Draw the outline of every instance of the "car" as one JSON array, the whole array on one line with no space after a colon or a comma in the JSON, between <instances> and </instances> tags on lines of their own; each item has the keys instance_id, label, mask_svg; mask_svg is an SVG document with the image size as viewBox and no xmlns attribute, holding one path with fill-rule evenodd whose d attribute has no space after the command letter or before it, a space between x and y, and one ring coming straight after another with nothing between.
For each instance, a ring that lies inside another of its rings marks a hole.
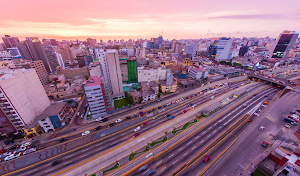
<instances>
[{"instance_id":1,"label":"car","mask_svg":"<svg viewBox=\"0 0 300 176\"><path fill-rule=\"evenodd\" d=\"M30 148L30 149L24 152L23 155L25 155L36 151L36 148Z\"/></svg>"},{"instance_id":2,"label":"car","mask_svg":"<svg viewBox=\"0 0 300 176\"><path fill-rule=\"evenodd\" d=\"M147 125L148 122L144 122L143 121L142 126Z\"/></svg>"},{"instance_id":3,"label":"car","mask_svg":"<svg viewBox=\"0 0 300 176\"><path fill-rule=\"evenodd\" d=\"M285 126L286 128L290 128L292 125L289 123L288 122Z\"/></svg>"},{"instance_id":4,"label":"car","mask_svg":"<svg viewBox=\"0 0 300 176\"><path fill-rule=\"evenodd\" d=\"M101 129L102 127L103 126L99 126L95 128L96 131Z\"/></svg>"},{"instance_id":5,"label":"car","mask_svg":"<svg viewBox=\"0 0 300 176\"><path fill-rule=\"evenodd\" d=\"M267 99L272 100L272 98L270 97Z\"/></svg>"},{"instance_id":6,"label":"car","mask_svg":"<svg viewBox=\"0 0 300 176\"><path fill-rule=\"evenodd\" d=\"M58 164L62 162L62 160L57 160L52 163L50 164L53 166Z\"/></svg>"},{"instance_id":7,"label":"car","mask_svg":"<svg viewBox=\"0 0 300 176\"><path fill-rule=\"evenodd\" d=\"M102 122L108 121L108 118L104 118L103 117Z\"/></svg>"},{"instance_id":8,"label":"car","mask_svg":"<svg viewBox=\"0 0 300 176\"><path fill-rule=\"evenodd\" d=\"M1 149L0 152L1 153L5 153L5 149Z\"/></svg>"},{"instance_id":9,"label":"car","mask_svg":"<svg viewBox=\"0 0 300 176\"><path fill-rule=\"evenodd\" d=\"M172 116L168 118L170 119L170 120L174 118L174 116Z\"/></svg>"},{"instance_id":10,"label":"car","mask_svg":"<svg viewBox=\"0 0 300 176\"><path fill-rule=\"evenodd\" d=\"M260 125L259 130L263 131L265 127L261 126Z\"/></svg>"},{"instance_id":11,"label":"car","mask_svg":"<svg viewBox=\"0 0 300 176\"><path fill-rule=\"evenodd\" d=\"M141 112L140 111L139 116L144 116L144 114L145 113Z\"/></svg>"},{"instance_id":12,"label":"car","mask_svg":"<svg viewBox=\"0 0 300 176\"><path fill-rule=\"evenodd\" d=\"M82 120L84 116L84 115L83 113L81 116Z\"/></svg>"},{"instance_id":13,"label":"car","mask_svg":"<svg viewBox=\"0 0 300 176\"><path fill-rule=\"evenodd\" d=\"M132 117L128 116L127 115L126 119L130 119Z\"/></svg>"},{"instance_id":14,"label":"car","mask_svg":"<svg viewBox=\"0 0 300 176\"><path fill-rule=\"evenodd\" d=\"M244 108L248 106L245 104L241 107L245 107Z\"/></svg>"},{"instance_id":15,"label":"car","mask_svg":"<svg viewBox=\"0 0 300 176\"><path fill-rule=\"evenodd\" d=\"M107 126L110 127L111 127L115 125L116 124L112 123Z\"/></svg>"},{"instance_id":16,"label":"car","mask_svg":"<svg viewBox=\"0 0 300 176\"><path fill-rule=\"evenodd\" d=\"M253 96L256 96L256 94L253 94Z\"/></svg>"},{"instance_id":17,"label":"car","mask_svg":"<svg viewBox=\"0 0 300 176\"><path fill-rule=\"evenodd\" d=\"M30 143L32 142L28 142L24 143L20 146L22 147L26 147L32 144Z\"/></svg>"},{"instance_id":18,"label":"car","mask_svg":"<svg viewBox=\"0 0 300 176\"><path fill-rule=\"evenodd\" d=\"M15 158L19 157L21 154L22 153L18 153L10 155L5 158L4 157L4 161L8 161Z\"/></svg>"},{"instance_id":19,"label":"car","mask_svg":"<svg viewBox=\"0 0 300 176\"><path fill-rule=\"evenodd\" d=\"M135 133L133 136L134 138L140 135L140 133Z\"/></svg>"},{"instance_id":20,"label":"car","mask_svg":"<svg viewBox=\"0 0 300 176\"><path fill-rule=\"evenodd\" d=\"M102 119L104 118L100 117L95 120L98 122L104 120Z\"/></svg>"},{"instance_id":21,"label":"car","mask_svg":"<svg viewBox=\"0 0 300 176\"><path fill-rule=\"evenodd\" d=\"M265 147L269 144L268 143L264 141L264 143L263 141L261 145L264 147Z\"/></svg>"},{"instance_id":22,"label":"car","mask_svg":"<svg viewBox=\"0 0 300 176\"><path fill-rule=\"evenodd\" d=\"M84 136L90 134L90 131L88 130L84 132L83 131L82 136Z\"/></svg>"},{"instance_id":23,"label":"car","mask_svg":"<svg viewBox=\"0 0 300 176\"><path fill-rule=\"evenodd\" d=\"M118 119L114 122L118 123L122 122L122 119Z\"/></svg>"},{"instance_id":24,"label":"car","mask_svg":"<svg viewBox=\"0 0 300 176\"><path fill-rule=\"evenodd\" d=\"M277 90L274 90L274 92L277 92Z\"/></svg>"},{"instance_id":25,"label":"car","mask_svg":"<svg viewBox=\"0 0 300 176\"><path fill-rule=\"evenodd\" d=\"M65 137L60 139L59 138L59 142L63 142L67 140L69 138Z\"/></svg>"},{"instance_id":26,"label":"car","mask_svg":"<svg viewBox=\"0 0 300 176\"><path fill-rule=\"evenodd\" d=\"M211 157L208 155L204 157L203 160L205 163L209 161Z\"/></svg>"},{"instance_id":27,"label":"car","mask_svg":"<svg viewBox=\"0 0 300 176\"><path fill-rule=\"evenodd\" d=\"M188 106L192 106L194 104L189 103Z\"/></svg>"},{"instance_id":28,"label":"car","mask_svg":"<svg viewBox=\"0 0 300 176\"><path fill-rule=\"evenodd\" d=\"M150 169L145 175L145 176L149 176L153 175L156 171L156 169L154 168L152 169Z\"/></svg>"},{"instance_id":29,"label":"car","mask_svg":"<svg viewBox=\"0 0 300 176\"><path fill-rule=\"evenodd\" d=\"M159 117L155 116L154 115L153 119L157 119Z\"/></svg>"},{"instance_id":30,"label":"car","mask_svg":"<svg viewBox=\"0 0 300 176\"><path fill-rule=\"evenodd\" d=\"M20 147L20 145L15 144L9 148L9 150L13 150Z\"/></svg>"},{"instance_id":31,"label":"car","mask_svg":"<svg viewBox=\"0 0 300 176\"><path fill-rule=\"evenodd\" d=\"M80 116L80 112L79 113L78 111L77 116Z\"/></svg>"},{"instance_id":32,"label":"car","mask_svg":"<svg viewBox=\"0 0 300 176\"><path fill-rule=\"evenodd\" d=\"M44 145L43 145L39 147L38 150L44 149Z\"/></svg>"},{"instance_id":33,"label":"car","mask_svg":"<svg viewBox=\"0 0 300 176\"><path fill-rule=\"evenodd\" d=\"M166 114L165 117L166 118L170 116L169 114Z\"/></svg>"},{"instance_id":34,"label":"car","mask_svg":"<svg viewBox=\"0 0 300 176\"><path fill-rule=\"evenodd\" d=\"M157 100L158 102L162 101L162 98L161 98Z\"/></svg>"},{"instance_id":35,"label":"car","mask_svg":"<svg viewBox=\"0 0 300 176\"><path fill-rule=\"evenodd\" d=\"M2 154L1 157L6 157L12 154L12 152L6 152Z\"/></svg>"},{"instance_id":36,"label":"car","mask_svg":"<svg viewBox=\"0 0 300 176\"><path fill-rule=\"evenodd\" d=\"M185 113L188 111L186 110L181 111L184 113Z\"/></svg>"},{"instance_id":37,"label":"car","mask_svg":"<svg viewBox=\"0 0 300 176\"><path fill-rule=\"evenodd\" d=\"M295 111L291 111L290 114L295 114L296 112Z\"/></svg>"},{"instance_id":38,"label":"car","mask_svg":"<svg viewBox=\"0 0 300 176\"><path fill-rule=\"evenodd\" d=\"M141 106L136 109L138 110L143 109L143 107Z\"/></svg>"},{"instance_id":39,"label":"car","mask_svg":"<svg viewBox=\"0 0 300 176\"><path fill-rule=\"evenodd\" d=\"M267 104L266 100L263 104L266 105L267 105Z\"/></svg>"},{"instance_id":40,"label":"car","mask_svg":"<svg viewBox=\"0 0 300 176\"><path fill-rule=\"evenodd\" d=\"M163 108L167 106L168 105L164 105L162 106Z\"/></svg>"},{"instance_id":41,"label":"car","mask_svg":"<svg viewBox=\"0 0 300 176\"><path fill-rule=\"evenodd\" d=\"M147 164L145 165L144 165L137 170L137 173L140 173L149 167L148 166Z\"/></svg>"},{"instance_id":42,"label":"car","mask_svg":"<svg viewBox=\"0 0 300 176\"><path fill-rule=\"evenodd\" d=\"M169 103L165 105L167 105L168 106L172 104L170 103Z\"/></svg>"},{"instance_id":43,"label":"car","mask_svg":"<svg viewBox=\"0 0 300 176\"><path fill-rule=\"evenodd\" d=\"M14 153L14 154L17 153L25 151L27 147L21 146L21 147L15 150Z\"/></svg>"},{"instance_id":44,"label":"car","mask_svg":"<svg viewBox=\"0 0 300 176\"><path fill-rule=\"evenodd\" d=\"M198 105L193 105L192 108L194 108Z\"/></svg>"},{"instance_id":45,"label":"car","mask_svg":"<svg viewBox=\"0 0 300 176\"><path fill-rule=\"evenodd\" d=\"M214 99L214 96L212 96L211 99Z\"/></svg>"},{"instance_id":46,"label":"car","mask_svg":"<svg viewBox=\"0 0 300 176\"><path fill-rule=\"evenodd\" d=\"M133 130L135 131L133 132L136 132L140 130L142 128L139 126Z\"/></svg>"},{"instance_id":47,"label":"car","mask_svg":"<svg viewBox=\"0 0 300 176\"><path fill-rule=\"evenodd\" d=\"M194 97L192 96L192 95L188 97L190 98Z\"/></svg>"},{"instance_id":48,"label":"car","mask_svg":"<svg viewBox=\"0 0 300 176\"><path fill-rule=\"evenodd\" d=\"M265 96L266 97L268 97L267 93Z\"/></svg>"}]
</instances>

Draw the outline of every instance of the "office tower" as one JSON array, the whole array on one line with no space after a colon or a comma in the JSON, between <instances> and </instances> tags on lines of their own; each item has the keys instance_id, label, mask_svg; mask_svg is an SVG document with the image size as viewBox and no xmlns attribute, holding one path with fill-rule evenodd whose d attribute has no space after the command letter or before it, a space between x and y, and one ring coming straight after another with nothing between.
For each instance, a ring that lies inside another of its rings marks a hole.
<instances>
[{"instance_id":1,"label":"office tower","mask_svg":"<svg viewBox=\"0 0 300 176\"><path fill-rule=\"evenodd\" d=\"M107 115L106 110L106 104L104 92L103 88L102 77L90 77L87 82L84 86L84 90L86 99L89 106L92 117L93 118L97 118L102 116Z\"/></svg>"},{"instance_id":2,"label":"office tower","mask_svg":"<svg viewBox=\"0 0 300 176\"><path fill-rule=\"evenodd\" d=\"M54 73L56 71L56 67L59 66L56 56L55 52L52 47L53 46L43 46L44 51L46 55L46 57L50 67L50 71Z\"/></svg>"},{"instance_id":3,"label":"office tower","mask_svg":"<svg viewBox=\"0 0 300 176\"><path fill-rule=\"evenodd\" d=\"M5 35L5 37L2 37L4 43L6 48L9 48L16 47L17 43L19 43L19 39L14 37L10 37L9 35Z\"/></svg>"},{"instance_id":4,"label":"office tower","mask_svg":"<svg viewBox=\"0 0 300 176\"><path fill-rule=\"evenodd\" d=\"M274 46L274 50L272 50L269 52L269 56L273 58L283 59L284 61L289 53L289 52L293 47L297 38L298 38L299 33L298 33L294 31L288 31L286 30L281 33L280 34L276 42L276 45Z\"/></svg>"},{"instance_id":5,"label":"office tower","mask_svg":"<svg viewBox=\"0 0 300 176\"><path fill-rule=\"evenodd\" d=\"M219 38L218 43L217 50L215 58L215 60L219 62L219 61L226 60L227 60L229 55L230 49L232 45L232 40L233 39L229 38L221 37L223 38Z\"/></svg>"},{"instance_id":6,"label":"office tower","mask_svg":"<svg viewBox=\"0 0 300 176\"><path fill-rule=\"evenodd\" d=\"M26 45L23 41L22 43L18 43L17 45L18 51L19 51L21 55L24 60L32 60L32 58Z\"/></svg>"},{"instance_id":7,"label":"office tower","mask_svg":"<svg viewBox=\"0 0 300 176\"><path fill-rule=\"evenodd\" d=\"M35 69L35 70L42 85L47 85L50 81L48 74L42 61L40 60L36 60L38 61L32 61L34 62L30 63L30 67Z\"/></svg>"},{"instance_id":8,"label":"office tower","mask_svg":"<svg viewBox=\"0 0 300 176\"><path fill-rule=\"evenodd\" d=\"M22 131L22 128L31 123L32 120L46 109L50 104L49 100L35 70L33 69L18 69L14 70L8 69L1 69L0 84L0 116L1 114L0 122L0 131L1 135L8 134L12 132Z\"/></svg>"},{"instance_id":9,"label":"office tower","mask_svg":"<svg viewBox=\"0 0 300 176\"><path fill-rule=\"evenodd\" d=\"M124 94L123 89L122 78L120 66L119 60L119 56L116 50L107 50L106 55L109 69L111 81L113 96L115 95Z\"/></svg>"},{"instance_id":10,"label":"office tower","mask_svg":"<svg viewBox=\"0 0 300 176\"><path fill-rule=\"evenodd\" d=\"M186 45L184 47L184 53L185 53L191 56L192 57L194 57L196 54L197 47L197 43L196 42L188 45Z\"/></svg>"},{"instance_id":11,"label":"office tower","mask_svg":"<svg viewBox=\"0 0 300 176\"><path fill-rule=\"evenodd\" d=\"M103 90L105 95L104 97L105 97L106 106L108 107L112 107L112 87L110 74L107 59L106 54L103 49L100 49L96 48L95 50L96 58L99 59L101 75L102 75Z\"/></svg>"},{"instance_id":12,"label":"office tower","mask_svg":"<svg viewBox=\"0 0 300 176\"><path fill-rule=\"evenodd\" d=\"M36 37L26 37L25 43L29 51L29 53L33 61L40 60L42 60L47 71L49 74L51 71L51 69L50 64L48 60L42 45L38 38Z\"/></svg>"},{"instance_id":13,"label":"office tower","mask_svg":"<svg viewBox=\"0 0 300 176\"><path fill-rule=\"evenodd\" d=\"M163 43L163 37L161 36L160 35L157 39L157 44L156 48L159 49L159 45Z\"/></svg>"}]
</instances>

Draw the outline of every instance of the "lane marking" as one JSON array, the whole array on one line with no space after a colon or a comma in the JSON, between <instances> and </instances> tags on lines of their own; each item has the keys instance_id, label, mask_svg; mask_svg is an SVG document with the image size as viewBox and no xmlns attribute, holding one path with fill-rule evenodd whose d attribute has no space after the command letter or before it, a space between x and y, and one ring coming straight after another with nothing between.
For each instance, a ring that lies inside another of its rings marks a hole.
<instances>
[{"instance_id":1,"label":"lane marking","mask_svg":"<svg viewBox=\"0 0 300 176\"><path fill-rule=\"evenodd\" d=\"M174 165L178 160L175 160L177 161L173 162Z\"/></svg>"},{"instance_id":2,"label":"lane marking","mask_svg":"<svg viewBox=\"0 0 300 176\"><path fill-rule=\"evenodd\" d=\"M218 124L216 123L215 123L214 126Z\"/></svg>"},{"instance_id":3,"label":"lane marking","mask_svg":"<svg viewBox=\"0 0 300 176\"><path fill-rule=\"evenodd\" d=\"M197 147L195 146L192 148L192 150Z\"/></svg>"},{"instance_id":4,"label":"lane marking","mask_svg":"<svg viewBox=\"0 0 300 176\"><path fill-rule=\"evenodd\" d=\"M127 139L129 137L124 137L126 138L121 138L123 139Z\"/></svg>"},{"instance_id":5,"label":"lane marking","mask_svg":"<svg viewBox=\"0 0 300 176\"><path fill-rule=\"evenodd\" d=\"M95 151L98 151L102 149L103 148L100 148Z\"/></svg>"},{"instance_id":6,"label":"lane marking","mask_svg":"<svg viewBox=\"0 0 300 176\"><path fill-rule=\"evenodd\" d=\"M223 127L221 126L220 126L219 129Z\"/></svg>"},{"instance_id":7,"label":"lane marking","mask_svg":"<svg viewBox=\"0 0 300 176\"><path fill-rule=\"evenodd\" d=\"M188 152L183 155L184 156L188 154L188 153Z\"/></svg>"},{"instance_id":8,"label":"lane marking","mask_svg":"<svg viewBox=\"0 0 300 176\"><path fill-rule=\"evenodd\" d=\"M36 170L33 170L29 172L27 172L27 174L37 171L39 169L34 169Z\"/></svg>"},{"instance_id":9,"label":"lane marking","mask_svg":"<svg viewBox=\"0 0 300 176\"><path fill-rule=\"evenodd\" d=\"M191 141L186 145L188 145L193 141Z\"/></svg>"},{"instance_id":10,"label":"lane marking","mask_svg":"<svg viewBox=\"0 0 300 176\"><path fill-rule=\"evenodd\" d=\"M112 145L116 143L116 142L113 143L109 145Z\"/></svg>"},{"instance_id":11,"label":"lane marking","mask_svg":"<svg viewBox=\"0 0 300 176\"><path fill-rule=\"evenodd\" d=\"M213 133L215 133L217 131L215 130Z\"/></svg>"},{"instance_id":12,"label":"lane marking","mask_svg":"<svg viewBox=\"0 0 300 176\"><path fill-rule=\"evenodd\" d=\"M110 141L116 139L114 138L113 138L108 141Z\"/></svg>"},{"instance_id":13,"label":"lane marking","mask_svg":"<svg viewBox=\"0 0 300 176\"><path fill-rule=\"evenodd\" d=\"M72 157L74 155L69 155L71 156L64 157L67 158Z\"/></svg>"},{"instance_id":14,"label":"lane marking","mask_svg":"<svg viewBox=\"0 0 300 176\"><path fill-rule=\"evenodd\" d=\"M209 135L206 137L209 138L211 136Z\"/></svg>"},{"instance_id":15,"label":"lane marking","mask_svg":"<svg viewBox=\"0 0 300 176\"><path fill-rule=\"evenodd\" d=\"M183 149L183 148L183 147L178 150L179 151Z\"/></svg>"},{"instance_id":16,"label":"lane marking","mask_svg":"<svg viewBox=\"0 0 300 176\"><path fill-rule=\"evenodd\" d=\"M163 160L159 161L156 165L160 164L162 161Z\"/></svg>"},{"instance_id":17,"label":"lane marking","mask_svg":"<svg viewBox=\"0 0 300 176\"><path fill-rule=\"evenodd\" d=\"M87 156L87 154L80 157L81 158Z\"/></svg>"},{"instance_id":18,"label":"lane marking","mask_svg":"<svg viewBox=\"0 0 300 176\"><path fill-rule=\"evenodd\" d=\"M161 171L161 172L167 168L165 166Z\"/></svg>"},{"instance_id":19,"label":"lane marking","mask_svg":"<svg viewBox=\"0 0 300 176\"><path fill-rule=\"evenodd\" d=\"M210 130L212 127L209 127Z\"/></svg>"},{"instance_id":20,"label":"lane marking","mask_svg":"<svg viewBox=\"0 0 300 176\"><path fill-rule=\"evenodd\" d=\"M72 162L73 161L69 161L65 163L63 164L65 165Z\"/></svg>"},{"instance_id":21,"label":"lane marking","mask_svg":"<svg viewBox=\"0 0 300 176\"><path fill-rule=\"evenodd\" d=\"M46 173L50 171L55 169L56 168L52 168L52 169L45 171Z\"/></svg>"},{"instance_id":22,"label":"lane marking","mask_svg":"<svg viewBox=\"0 0 300 176\"><path fill-rule=\"evenodd\" d=\"M127 133L123 133L121 136L125 135Z\"/></svg>"},{"instance_id":23,"label":"lane marking","mask_svg":"<svg viewBox=\"0 0 300 176\"><path fill-rule=\"evenodd\" d=\"M199 138L199 137L198 135L195 139Z\"/></svg>"},{"instance_id":24,"label":"lane marking","mask_svg":"<svg viewBox=\"0 0 300 176\"><path fill-rule=\"evenodd\" d=\"M201 143L205 140L203 140L199 143Z\"/></svg>"},{"instance_id":25,"label":"lane marking","mask_svg":"<svg viewBox=\"0 0 300 176\"><path fill-rule=\"evenodd\" d=\"M103 143L100 143L95 146L98 146L102 144Z\"/></svg>"},{"instance_id":26,"label":"lane marking","mask_svg":"<svg viewBox=\"0 0 300 176\"><path fill-rule=\"evenodd\" d=\"M173 154L168 157L168 158L172 157L174 154Z\"/></svg>"},{"instance_id":27,"label":"lane marking","mask_svg":"<svg viewBox=\"0 0 300 176\"><path fill-rule=\"evenodd\" d=\"M146 156L146 158L152 155L154 153L150 153L150 154Z\"/></svg>"},{"instance_id":28,"label":"lane marking","mask_svg":"<svg viewBox=\"0 0 300 176\"><path fill-rule=\"evenodd\" d=\"M84 149L86 150L82 150L82 152L89 150L90 149Z\"/></svg>"},{"instance_id":29,"label":"lane marking","mask_svg":"<svg viewBox=\"0 0 300 176\"><path fill-rule=\"evenodd\" d=\"M151 169L149 169L142 174L144 175Z\"/></svg>"},{"instance_id":30,"label":"lane marking","mask_svg":"<svg viewBox=\"0 0 300 176\"><path fill-rule=\"evenodd\" d=\"M201 134L203 134L207 131L205 131Z\"/></svg>"}]
</instances>

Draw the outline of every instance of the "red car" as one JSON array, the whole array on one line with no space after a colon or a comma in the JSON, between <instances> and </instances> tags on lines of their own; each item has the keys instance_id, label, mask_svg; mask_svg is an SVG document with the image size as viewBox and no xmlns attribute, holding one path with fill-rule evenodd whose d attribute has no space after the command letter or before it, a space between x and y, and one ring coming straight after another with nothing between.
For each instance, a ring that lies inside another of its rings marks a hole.
<instances>
[{"instance_id":1,"label":"red car","mask_svg":"<svg viewBox=\"0 0 300 176\"><path fill-rule=\"evenodd\" d=\"M256 96L256 94L253 94L253 96Z\"/></svg>"},{"instance_id":2,"label":"red car","mask_svg":"<svg viewBox=\"0 0 300 176\"><path fill-rule=\"evenodd\" d=\"M140 135L140 133L135 133L133 136L134 138Z\"/></svg>"},{"instance_id":3,"label":"red car","mask_svg":"<svg viewBox=\"0 0 300 176\"><path fill-rule=\"evenodd\" d=\"M244 108L248 106L244 104L243 106Z\"/></svg>"},{"instance_id":4,"label":"red car","mask_svg":"<svg viewBox=\"0 0 300 176\"><path fill-rule=\"evenodd\" d=\"M208 161L211 157L208 155L204 157L203 160L205 163L208 162Z\"/></svg>"},{"instance_id":5,"label":"red car","mask_svg":"<svg viewBox=\"0 0 300 176\"><path fill-rule=\"evenodd\" d=\"M277 92L277 90L276 90L273 92Z\"/></svg>"},{"instance_id":6,"label":"red car","mask_svg":"<svg viewBox=\"0 0 300 176\"><path fill-rule=\"evenodd\" d=\"M147 125L147 122L143 122L142 125L142 126Z\"/></svg>"},{"instance_id":7,"label":"red car","mask_svg":"<svg viewBox=\"0 0 300 176\"><path fill-rule=\"evenodd\" d=\"M139 116L144 116L144 114L145 113L141 112L140 111Z\"/></svg>"},{"instance_id":8,"label":"red car","mask_svg":"<svg viewBox=\"0 0 300 176\"><path fill-rule=\"evenodd\" d=\"M181 112L185 113L188 111L184 110Z\"/></svg>"},{"instance_id":9,"label":"red car","mask_svg":"<svg viewBox=\"0 0 300 176\"><path fill-rule=\"evenodd\" d=\"M200 94L200 92L198 92L196 93Z\"/></svg>"},{"instance_id":10,"label":"red car","mask_svg":"<svg viewBox=\"0 0 300 176\"><path fill-rule=\"evenodd\" d=\"M5 151L5 149L1 149L0 152L0 153L4 153Z\"/></svg>"}]
</instances>

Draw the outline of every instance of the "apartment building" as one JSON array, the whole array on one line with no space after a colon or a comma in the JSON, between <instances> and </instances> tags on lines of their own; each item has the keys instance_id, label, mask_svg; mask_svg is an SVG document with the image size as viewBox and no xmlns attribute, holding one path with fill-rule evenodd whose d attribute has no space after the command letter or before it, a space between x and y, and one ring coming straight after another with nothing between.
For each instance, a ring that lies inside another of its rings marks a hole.
<instances>
[{"instance_id":1,"label":"apartment building","mask_svg":"<svg viewBox=\"0 0 300 176\"><path fill-rule=\"evenodd\" d=\"M45 85L49 83L50 81L48 74L44 65L42 61L40 60L36 60L38 61L32 61L34 62L30 63L30 67L35 69L36 72L42 85Z\"/></svg>"},{"instance_id":2,"label":"apartment building","mask_svg":"<svg viewBox=\"0 0 300 176\"><path fill-rule=\"evenodd\" d=\"M141 66L143 67L138 67L137 70L138 78L138 82L149 81L165 80L166 78L166 69L162 68L163 67L153 68L147 67Z\"/></svg>"},{"instance_id":3,"label":"apartment building","mask_svg":"<svg viewBox=\"0 0 300 176\"><path fill-rule=\"evenodd\" d=\"M26 125L30 124L32 120L41 113L49 106L50 102L39 79L37 74L34 69L17 69L13 70L9 69L0 69L0 135L6 135L13 132L21 131Z\"/></svg>"},{"instance_id":4,"label":"apartment building","mask_svg":"<svg viewBox=\"0 0 300 176\"><path fill-rule=\"evenodd\" d=\"M102 77L90 77L86 84L84 86L84 90L86 99L89 106L92 117L93 118L97 118L106 115L106 104L105 97L102 84Z\"/></svg>"}]
</instances>

